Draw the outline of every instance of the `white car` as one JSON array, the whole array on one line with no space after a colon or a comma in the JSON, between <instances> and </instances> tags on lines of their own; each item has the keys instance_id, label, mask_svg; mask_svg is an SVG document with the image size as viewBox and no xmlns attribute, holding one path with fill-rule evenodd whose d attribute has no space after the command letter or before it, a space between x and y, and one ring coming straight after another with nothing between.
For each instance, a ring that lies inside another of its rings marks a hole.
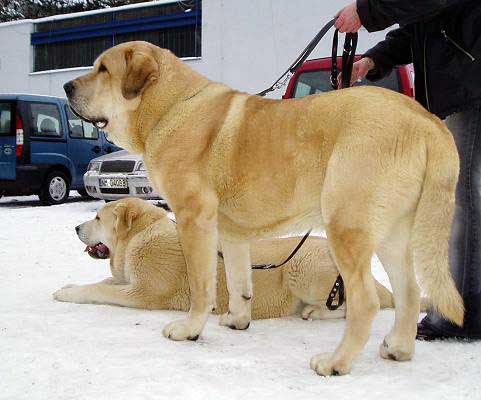
<instances>
[{"instance_id":1,"label":"white car","mask_svg":"<svg viewBox=\"0 0 481 400\"><path fill-rule=\"evenodd\" d=\"M153 187L148 178L141 156L129 154L126 150L122 150L110 154L101 156L90 161L87 171L84 175L84 185L88 195L92 197L109 201L127 197L137 197L145 199L160 199L160 196L154 191Z\"/></svg>"}]
</instances>

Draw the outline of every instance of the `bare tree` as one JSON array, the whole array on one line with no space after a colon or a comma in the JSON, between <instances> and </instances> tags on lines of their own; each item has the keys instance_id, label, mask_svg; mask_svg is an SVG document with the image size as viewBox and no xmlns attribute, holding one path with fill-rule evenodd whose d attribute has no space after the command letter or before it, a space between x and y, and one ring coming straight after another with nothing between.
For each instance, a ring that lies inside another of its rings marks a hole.
<instances>
[{"instance_id":1,"label":"bare tree","mask_svg":"<svg viewBox=\"0 0 481 400\"><path fill-rule=\"evenodd\" d=\"M129 4L138 3L146 0L0 0L0 22L3 22L22 19L32 19L61 14L107 8Z\"/></svg>"}]
</instances>

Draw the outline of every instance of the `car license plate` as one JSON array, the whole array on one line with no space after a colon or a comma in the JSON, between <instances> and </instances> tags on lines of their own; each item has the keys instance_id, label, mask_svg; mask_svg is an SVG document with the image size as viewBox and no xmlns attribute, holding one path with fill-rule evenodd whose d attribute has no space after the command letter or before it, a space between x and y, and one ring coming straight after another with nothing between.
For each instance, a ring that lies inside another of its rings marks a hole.
<instances>
[{"instance_id":1,"label":"car license plate","mask_svg":"<svg viewBox=\"0 0 481 400\"><path fill-rule=\"evenodd\" d=\"M100 187L107 188L127 188L127 182L125 178L101 178L100 181Z\"/></svg>"}]
</instances>

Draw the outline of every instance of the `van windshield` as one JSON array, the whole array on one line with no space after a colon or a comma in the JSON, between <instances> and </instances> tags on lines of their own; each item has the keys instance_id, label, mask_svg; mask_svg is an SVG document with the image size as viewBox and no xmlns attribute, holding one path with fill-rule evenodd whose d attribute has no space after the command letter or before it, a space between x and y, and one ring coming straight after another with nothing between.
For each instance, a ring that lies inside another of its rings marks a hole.
<instances>
[{"instance_id":1,"label":"van windshield","mask_svg":"<svg viewBox=\"0 0 481 400\"><path fill-rule=\"evenodd\" d=\"M322 92L333 91L330 82L331 70L315 70L313 71L307 71L299 74L296 84L293 97L297 98ZM372 82L366 79L355 82L353 86L359 86L366 85L383 87L395 91L399 92L400 88L397 73L393 72L382 79L375 82Z\"/></svg>"},{"instance_id":2,"label":"van windshield","mask_svg":"<svg viewBox=\"0 0 481 400\"><path fill-rule=\"evenodd\" d=\"M0 102L0 136L9 136L13 134L12 127L12 104L10 103Z\"/></svg>"}]
</instances>

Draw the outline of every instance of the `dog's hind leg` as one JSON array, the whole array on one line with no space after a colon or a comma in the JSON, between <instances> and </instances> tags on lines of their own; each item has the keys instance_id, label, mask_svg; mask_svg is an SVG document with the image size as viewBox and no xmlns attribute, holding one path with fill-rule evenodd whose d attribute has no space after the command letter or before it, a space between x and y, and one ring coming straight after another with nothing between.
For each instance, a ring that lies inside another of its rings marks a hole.
<instances>
[{"instance_id":1,"label":"dog's hind leg","mask_svg":"<svg viewBox=\"0 0 481 400\"><path fill-rule=\"evenodd\" d=\"M54 299L58 301L82 304L106 304L129 307L136 308L148 308L148 304L142 297L140 292L131 285L116 285L101 283L65 287L57 291L53 295Z\"/></svg>"},{"instance_id":2,"label":"dog's hind leg","mask_svg":"<svg viewBox=\"0 0 481 400\"><path fill-rule=\"evenodd\" d=\"M222 247L226 276L227 286L229 294L229 308L228 312L220 317L219 324L235 329L248 329L251 318L251 301L253 293L252 286L251 267L249 247L249 243L245 242L233 242L222 240Z\"/></svg>"},{"instance_id":3,"label":"dog's hind leg","mask_svg":"<svg viewBox=\"0 0 481 400\"><path fill-rule=\"evenodd\" d=\"M327 224L326 229L331 251L345 284L347 309L346 318L346 326L343 339L333 354L320 354L311 358L311 368L319 374L324 376L337 375L343 375L349 373L353 359L361 351L368 339L373 319L380 307L375 285L370 266L373 252L375 245L367 226L363 226L362 222L350 220L351 216L362 215L367 216L365 208L355 210L351 207L345 207L337 210Z\"/></svg>"},{"instance_id":4,"label":"dog's hind leg","mask_svg":"<svg viewBox=\"0 0 481 400\"><path fill-rule=\"evenodd\" d=\"M409 244L413 222L408 218L403 218L380 244L376 251L389 277L393 291L395 306L395 323L393 329L385 338L380 347L380 354L383 358L401 361L410 360L414 351L416 333L420 307L420 291L415 276L412 251Z\"/></svg>"}]
</instances>

